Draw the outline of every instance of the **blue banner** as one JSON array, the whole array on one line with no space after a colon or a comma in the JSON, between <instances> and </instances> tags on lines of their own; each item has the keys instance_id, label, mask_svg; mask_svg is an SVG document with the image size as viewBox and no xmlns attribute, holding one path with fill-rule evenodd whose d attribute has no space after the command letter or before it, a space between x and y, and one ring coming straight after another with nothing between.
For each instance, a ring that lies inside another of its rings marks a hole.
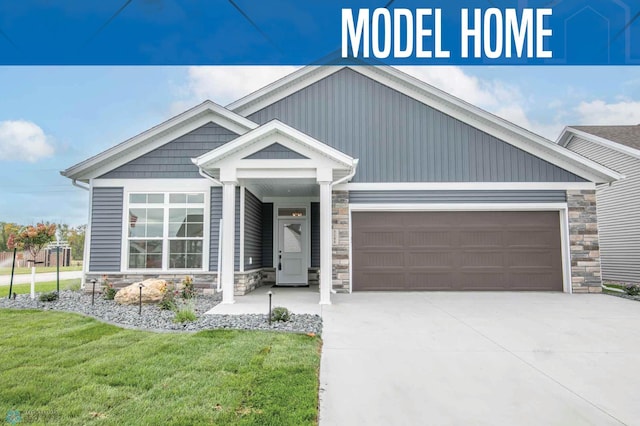
<instances>
[{"instance_id":1,"label":"blue banner","mask_svg":"<svg viewBox=\"0 0 640 426\"><path fill-rule=\"evenodd\" d=\"M89 1L65 0L0 0L0 65L57 65L76 64L141 65L238 64L273 65L302 65L312 63L348 63L356 61L404 65L452 64L461 65L613 65L640 64L640 2L636 0L465 0L302 1L298 0L111 0Z\"/></svg>"}]
</instances>

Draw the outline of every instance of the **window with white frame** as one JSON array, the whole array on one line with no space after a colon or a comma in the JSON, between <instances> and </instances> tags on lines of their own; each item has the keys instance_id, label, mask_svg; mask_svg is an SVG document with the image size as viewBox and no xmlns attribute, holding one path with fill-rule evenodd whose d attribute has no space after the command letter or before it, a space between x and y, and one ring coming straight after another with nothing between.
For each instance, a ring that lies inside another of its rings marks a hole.
<instances>
[{"instance_id":1,"label":"window with white frame","mask_svg":"<svg viewBox=\"0 0 640 426\"><path fill-rule=\"evenodd\" d=\"M128 222L128 269L201 269L203 264L204 228L204 193L129 193Z\"/></svg>"}]
</instances>

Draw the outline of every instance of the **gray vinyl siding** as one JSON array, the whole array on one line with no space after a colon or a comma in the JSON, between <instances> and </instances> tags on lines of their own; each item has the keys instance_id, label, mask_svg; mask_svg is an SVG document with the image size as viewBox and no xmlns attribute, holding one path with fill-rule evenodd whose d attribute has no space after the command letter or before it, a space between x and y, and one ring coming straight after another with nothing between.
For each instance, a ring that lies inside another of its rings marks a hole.
<instances>
[{"instance_id":1,"label":"gray vinyl siding","mask_svg":"<svg viewBox=\"0 0 640 426\"><path fill-rule=\"evenodd\" d=\"M190 160L216 148L237 137L238 135L214 123L209 123L125 164L105 174L100 178L199 178L198 169Z\"/></svg>"},{"instance_id":2,"label":"gray vinyl siding","mask_svg":"<svg viewBox=\"0 0 640 426\"><path fill-rule=\"evenodd\" d=\"M247 270L257 269L263 266L262 255L263 250L262 243L263 218L262 213L262 203L250 192L246 189L245 194L245 217L244 240L244 269ZM248 262L252 257L252 263Z\"/></svg>"},{"instance_id":3,"label":"gray vinyl siding","mask_svg":"<svg viewBox=\"0 0 640 426\"><path fill-rule=\"evenodd\" d=\"M217 272L218 263L219 233L220 221L222 218L223 195L222 197L222 187L211 187L211 194L210 233L210 250L209 266L211 272ZM240 189L236 187L235 207L235 237L234 250L235 254L234 265L235 270L238 271L240 262L240 243L239 245L240 237Z\"/></svg>"},{"instance_id":4,"label":"gray vinyl siding","mask_svg":"<svg viewBox=\"0 0 640 426\"><path fill-rule=\"evenodd\" d=\"M612 184L599 186L597 190L597 208L602 274L604 280L632 282L640 282L640 160L614 150L584 140L580 138L572 138L567 147L575 152L623 174L625 178Z\"/></svg>"},{"instance_id":5,"label":"gray vinyl siding","mask_svg":"<svg viewBox=\"0 0 640 426\"><path fill-rule=\"evenodd\" d=\"M572 182L585 180L577 176L498 139L362 75L351 69L344 69L252 114L248 118L260 124L277 119L351 156L360 160L353 182Z\"/></svg>"},{"instance_id":6,"label":"gray vinyl siding","mask_svg":"<svg viewBox=\"0 0 640 426\"><path fill-rule=\"evenodd\" d=\"M262 266L266 268L269 267L273 267L273 212L274 207L273 203L264 203L262 206L262 222L263 226L262 235Z\"/></svg>"},{"instance_id":7,"label":"gray vinyl siding","mask_svg":"<svg viewBox=\"0 0 640 426\"><path fill-rule=\"evenodd\" d=\"M220 229L220 221L222 217L222 187L211 187L210 214L210 245L209 270L217 273L218 261L218 256Z\"/></svg>"},{"instance_id":8,"label":"gray vinyl siding","mask_svg":"<svg viewBox=\"0 0 640 426\"><path fill-rule=\"evenodd\" d=\"M307 159L309 158L292 150L278 143L275 143L265 148L244 158L246 159Z\"/></svg>"},{"instance_id":9,"label":"gray vinyl siding","mask_svg":"<svg viewBox=\"0 0 640 426\"><path fill-rule=\"evenodd\" d=\"M442 191L427 190L413 191L403 190L405 191L349 191L349 202L353 204L364 203L388 203L392 204L415 203L543 203L566 202L566 191L557 190L476 190Z\"/></svg>"},{"instance_id":10,"label":"gray vinyl siding","mask_svg":"<svg viewBox=\"0 0 640 426\"><path fill-rule=\"evenodd\" d=\"M311 235L311 267L320 267L320 203L311 203L310 209Z\"/></svg>"},{"instance_id":11,"label":"gray vinyl siding","mask_svg":"<svg viewBox=\"0 0 640 426\"><path fill-rule=\"evenodd\" d=\"M121 256L123 219L123 187L98 187L93 189L91 213L91 232L89 272L119 272L121 268Z\"/></svg>"}]
</instances>

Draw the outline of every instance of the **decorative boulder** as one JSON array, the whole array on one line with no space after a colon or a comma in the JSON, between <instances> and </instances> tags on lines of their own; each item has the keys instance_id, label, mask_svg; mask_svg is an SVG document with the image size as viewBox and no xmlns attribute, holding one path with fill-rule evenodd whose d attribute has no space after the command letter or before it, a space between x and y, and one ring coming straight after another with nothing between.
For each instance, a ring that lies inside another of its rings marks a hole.
<instances>
[{"instance_id":1,"label":"decorative boulder","mask_svg":"<svg viewBox=\"0 0 640 426\"><path fill-rule=\"evenodd\" d=\"M166 290L167 284L166 280L156 279L148 279L141 282L137 282L121 289L117 292L114 298L115 301L120 304L127 305L138 304L140 297L140 284L142 284L142 303L159 303L162 299Z\"/></svg>"}]
</instances>

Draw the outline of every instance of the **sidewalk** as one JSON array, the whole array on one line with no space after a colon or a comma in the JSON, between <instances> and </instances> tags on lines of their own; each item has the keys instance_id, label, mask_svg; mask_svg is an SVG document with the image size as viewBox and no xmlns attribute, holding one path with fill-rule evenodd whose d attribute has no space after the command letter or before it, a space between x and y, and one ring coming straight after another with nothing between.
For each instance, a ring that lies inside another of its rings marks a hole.
<instances>
[{"instance_id":1,"label":"sidewalk","mask_svg":"<svg viewBox=\"0 0 640 426\"><path fill-rule=\"evenodd\" d=\"M48 272L46 273L36 273L36 282L56 281L56 272ZM60 272L60 280L67 280L72 279L81 278L83 273L82 271L67 271L63 272ZM15 274L13 284L31 283L31 274L21 274L16 276ZM10 281L10 275L0 275L0 286L5 285L9 285Z\"/></svg>"}]
</instances>

